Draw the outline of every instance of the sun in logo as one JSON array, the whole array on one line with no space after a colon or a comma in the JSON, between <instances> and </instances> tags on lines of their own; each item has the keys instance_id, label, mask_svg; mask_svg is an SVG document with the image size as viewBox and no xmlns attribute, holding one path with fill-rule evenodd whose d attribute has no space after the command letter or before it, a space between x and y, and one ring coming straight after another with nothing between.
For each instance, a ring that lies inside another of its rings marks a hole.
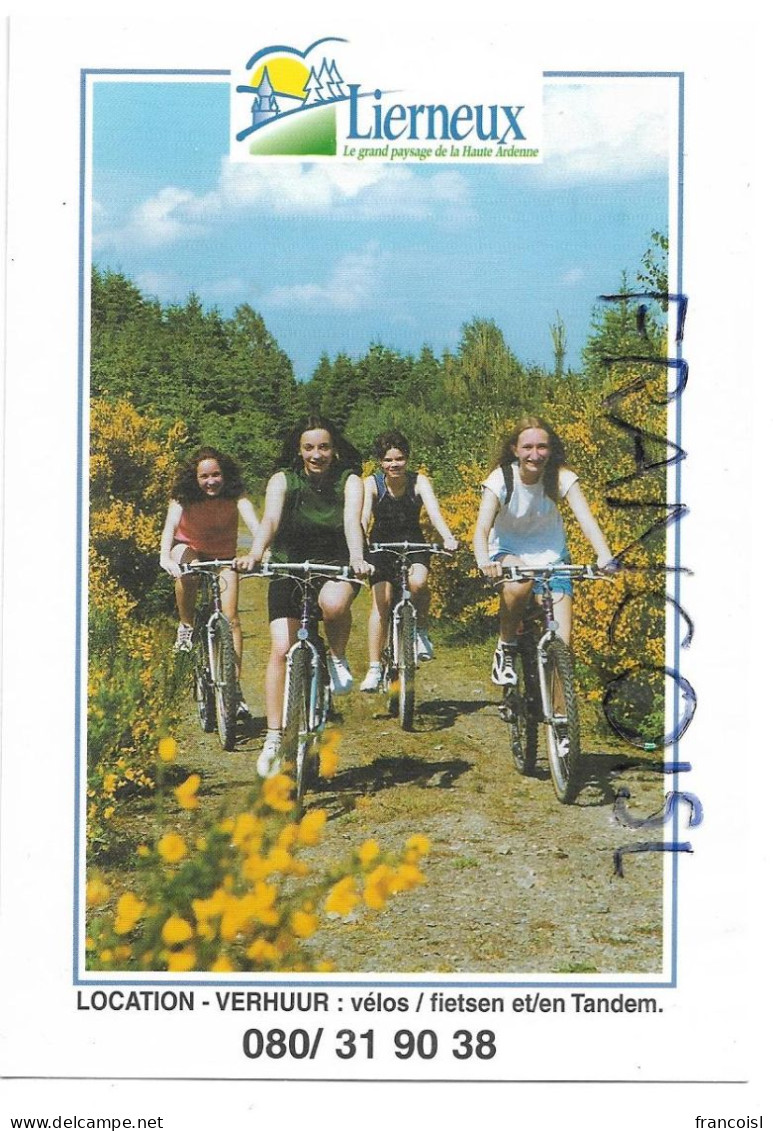
<instances>
[{"instance_id":1,"label":"sun in logo","mask_svg":"<svg viewBox=\"0 0 773 1131\"><path fill-rule=\"evenodd\" d=\"M284 46L262 48L248 61L249 83L237 87L237 92L251 95L250 125L235 136L240 142L270 126L262 137L251 141L249 150L251 154L335 154L335 104L346 98L346 88L335 57L336 45L346 41L333 37L315 41L303 51Z\"/></svg>"}]
</instances>

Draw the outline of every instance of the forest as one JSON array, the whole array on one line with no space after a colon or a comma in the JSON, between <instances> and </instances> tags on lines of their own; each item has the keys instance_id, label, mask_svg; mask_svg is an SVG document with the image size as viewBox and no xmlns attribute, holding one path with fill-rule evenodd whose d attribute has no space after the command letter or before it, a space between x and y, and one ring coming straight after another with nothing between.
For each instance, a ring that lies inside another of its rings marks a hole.
<instances>
[{"instance_id":1,"label":"forest","mask_svg":"<svg viewBox=\"0 0 773 1131\"><path fill-rule=\"evenodd\" d=\"M444 514L463 546L451 562L436 570L432 612L436 626L452 646L493 629L496 600L481 587L470 548L480 488L498 438L523 413L545 416L565 442L569 461L624 568L622 586L590 586L578 596L575 639L579 679L592 699L632 656L646 658L655 674L615 709L643 732L662 733L662 675L665 601L666 471L679 456L666 439L667 387L665 301L642 297L667 291L667 239L653 231L634 280L622 276L617 298L596 304L578 372L566 366L566 334L559 312L550 328L555 359L549 368L523 363L495 323L476 313L460 328L457 348L438 357L426 346L411 356L374 341L363 356L321 356L309 381L296 381L291 363L257 311L244 304L227 317L190 295L185 305L163 305L118 272L93 270L91 289L89 611L89 759L92 805L91 835L98 842L116 790L150 777L156 741L174 722L177 670L159 641L169 633L172 614L171 588L158 566L158 542L175 467L204 442L231 453L241 464L250 494L258 507L284 435L303 414L317 410L334 421L369 460L372 439L386 427L398 427L412 440L412 464L432 477ZM588 549L570 517L567 525L573 561L587 560Z\"/></svg>"}]
</instances>

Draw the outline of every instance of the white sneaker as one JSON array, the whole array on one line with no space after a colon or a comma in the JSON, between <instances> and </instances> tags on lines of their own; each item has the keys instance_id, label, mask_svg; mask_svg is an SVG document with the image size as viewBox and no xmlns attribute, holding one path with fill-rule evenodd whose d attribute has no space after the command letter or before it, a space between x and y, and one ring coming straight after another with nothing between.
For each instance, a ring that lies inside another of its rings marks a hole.
<instances>
[{"instance_id":1,"label":"white sneaker","mask_svg":"<svg viewBox=\"0 0 773 1131\"><path fill-rule=\"evenodd\" d=\"M192 651L193 643L193 626L180 622L178 626L176 639L173 650L177 653L188 653Z\"/></svg>"},{"instance_id":2,"label":"white sneaker","mask_svg":"<svg viewBox=\"0 0 773 1131\"><path fill-rule=\"evenodd\" d=\"M371 663L368 668L366 675L359 687L360 691L370 693L377 692L380 688L382 680L382 669L380 663Z\"/></svg>"},{"instance_id":3,"label":"white sneaker","mask_svg":"<svg viewBox=\"0 0 773 1131\"><path fill-rule=\"evenodd\" d=\"M282 768L281 747L282 736L280 731L269 731L267 735L261 752L257 760L257 774L264 778L270 778L279 774Z\"/></svg>"},{"instance_id":4,"label":"white sneaker","mask_svg":"<svg viewBox=\"0 0 773 1131\"><path fill-rule=\"evenodd\" d=\"M514 662L517 651L517 645L505 644L500 641L497 646L494 654L491 677L492 683L499 686L515 686L517 682L517 674L514 666Z\"/></svg>"},{"instance_id":5,"label":"white sneaker","mask_svg":"<svg viewBox=\"0 0 773 1131\"><path fill-rule=\"evenodd\" d=\"M332 692L336 695L342 695L350 692L353 686L353 677L346 659L329 654L327 659L328 671L330 676Z\"/></svg>"},{"instance_id":6,"label":"white sneaker","mask_svg":"<svg viewBox=\"0 0 773 1131\"><path fill-rule=\"evenodd\" d=\"M422 628L417 628L417 656L419 661L431 661L434 657L434 646L428 635L427 630Z\"/></svg>"}]
</instances>

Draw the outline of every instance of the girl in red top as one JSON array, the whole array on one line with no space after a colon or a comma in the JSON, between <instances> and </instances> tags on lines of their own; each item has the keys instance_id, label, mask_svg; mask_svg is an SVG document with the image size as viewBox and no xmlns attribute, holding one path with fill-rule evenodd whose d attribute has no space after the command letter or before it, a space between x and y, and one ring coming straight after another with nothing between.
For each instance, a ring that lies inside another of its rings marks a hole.
<instances>
[{"instance_id":1,"label":"girl in red top","mask_svg":"<svg viewBox=\"0 0 773 1131\"><path fill-rule=\"evenodd\" d=\"M196 576L182 574L181 566L195 560L235 559L243 569L252 569L256 560L252 551L236 560L238 520L240 515L253 536L253 547L258 537L260 526L254 507L245 494L240 472L233 459L214 448L206 447L200 449L178 473L173 488L161 541L160 564L175 580L175 594L180 621L175 646L175 651L191 651L197 583ZM238 613L238 574L235 569L224 568L221 577L223 611L231 623L238 674L241 664L242 634ZM247 711L240 693L240 714Z\"/></svg>"}]
</instances>

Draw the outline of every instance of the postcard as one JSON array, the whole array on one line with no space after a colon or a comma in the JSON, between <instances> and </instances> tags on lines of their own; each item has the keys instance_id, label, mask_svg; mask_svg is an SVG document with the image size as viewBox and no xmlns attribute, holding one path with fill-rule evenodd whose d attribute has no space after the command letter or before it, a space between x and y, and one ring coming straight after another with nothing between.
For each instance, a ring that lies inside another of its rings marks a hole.
<instances>
[{"instance_id":1,"label":"postcard","mask_svg":"<svg viewBox=\"0 0 773 1131\"><path fill-rule=\"evenodd\" d=\"M478 1111L479 1085L512 1091L527 1123L560 1128L588 1103L587 1125L639 1127L668 1111L673 1127L762 1127L765 1087L757 1041L758 846L748 802L751 606L736 557L749 545L753 394L748 287L726 284L752 275L751 25L664 30L655 23L526 20L496 4L457 18L415 13L406 21L301 5L257 18L12 18L9 32L2 830L2 1081L13 1126L246 1126L260 1109L281 1117L301 1094L334 1119L376 1099L392 1114L437 1111L460 1122ZM29 83L43 59L55 61L51 81ZM731 32L739 50L717 53Z\"/></svg>"}]
</instances>

